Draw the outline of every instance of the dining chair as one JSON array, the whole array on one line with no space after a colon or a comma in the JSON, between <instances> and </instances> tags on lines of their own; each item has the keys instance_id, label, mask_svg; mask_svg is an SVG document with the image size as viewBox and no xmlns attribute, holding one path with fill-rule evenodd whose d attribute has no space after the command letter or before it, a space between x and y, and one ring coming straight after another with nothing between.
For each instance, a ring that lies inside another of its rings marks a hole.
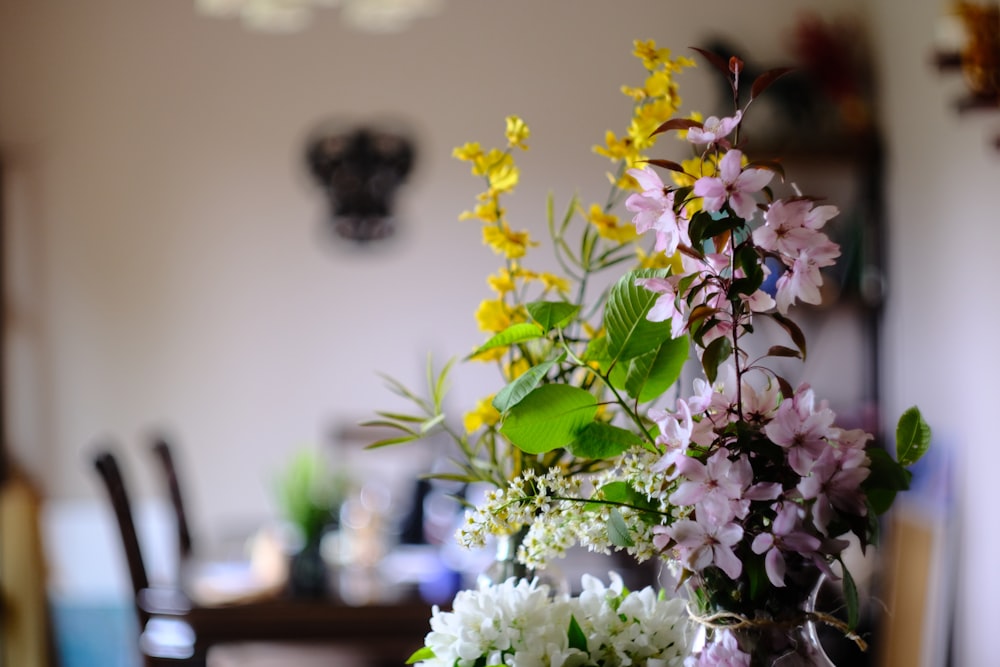
<instances>
[{"instance_id":1,"label":"dining chair","mask_svg":"<svg viewBox=\"0 0 1000 667\"><path fill-rule=\"evenodd\" d=\"M151 437L151 451L159 465L173 512L176 527L179 563L191 557L193 550L193 540L177 468L170 443L166 435L160 432L155 432Z\"/></svg>"},{"instance_id":2,"label":"dining chair","mask_svg":"<svg viewBox=\"0 0 1000 667\"><path fill-rule=\"evenodd\" d=\"M139 649L142 656L144 667L205 667L205 653L196 649L194 629L181 616L165 617L155 616L139 602L144 593L151 589L134 519L129 493L117 459L110 446L103 444L93 457L94 465L104 485L119 528L129 573L139 630Z\"/></svg>"},{"instance_id":3,"label":"dining chair","mask_svg":"<svg viewBox=\"0 0 1000 667\"><path fill-rule=\"evenodd\" d=\"M330 600L298 600L281 595L275 597L215 605L198 605L184 590L180 579L175 587L150 587L126 484L112 445L104 443L94 456L94 464L106 488L118 523L135 598L135 607L140 629L139 645L144 667L309 667L316 664L332 667L373 667L404 662L409 653L419 647L429 625L430 606L418 602L352 607Z\"/></svg>"}]
</instances>

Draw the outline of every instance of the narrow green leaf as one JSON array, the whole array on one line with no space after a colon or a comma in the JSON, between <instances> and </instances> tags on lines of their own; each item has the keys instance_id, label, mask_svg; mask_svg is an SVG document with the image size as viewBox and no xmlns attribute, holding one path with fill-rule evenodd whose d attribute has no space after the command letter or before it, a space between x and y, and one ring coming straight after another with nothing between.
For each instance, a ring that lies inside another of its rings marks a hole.
<instances>
[{"instance_id":1,"label":"narrow green leaf","mask_svg":"<svg viewBox=\"0 0 1000 667\"><path fill-rule=\"evenodd\" d=\"M634 546L634 542L629 533L628 527L621 514L617 509L611 509L608 523L608 534L610 542L616 546L624 548Z\"/></svg>"},{"instance_id":2,"label":"narrow green leaf","mask_svg":"<svg viewBox=\"0 0 1000 667\"><path fill-rule=\"evenodd\" d=\"M545 361L533 366L498 392L492 402L493 407L500 413L504 413L519 402L535 388L555 364L561 363L567 355L563 354L557 358Z\"/></svg>"},{"instance_id":3,"label":"narrow green leaf","mask_svg":"<svg viewBox=\"0 0 1000 667\"><path fill-rule=\"evenodd\" d=\"M361 427L375 427L390 428L414 435L419 433L415 430L410 428L403 423L390 420L371 420L360 423Z\"/></svg>"},{"instance_id":4,"label":"narrow green leaf","mask_svg":"<svg viewBox=\"0 0 1000 667\"><path fill-rule=\"evenodd\" d=\"M442 413L437 415L431 419L423 423L420 428L420 433L425 434L432 430L435 427L444 422L446 416Z\"/></svg>"},{"instance_id":5,"label":"narrow green leaf","mask_svg":"<svg viewBox=\"0 0 1000 667\"><path fill-rule=\"evenodd\" d=\"M571 616L570 623L567 634L569 648L579 650L585 653L588 651L587 638L575 616Z\"/></svg>"},{"instance_id":6,"label":"narrow green leaf","mask_svg":"<svg viewBox=\"0 0 1000 667\"><path fill-rule=\"evenodd\" d=\"M843 593L847 611L847 621L848 627L852 630L856 628L859 621L859 601L857 587L847 567L841 561Z\"/></svg>"},{"instance_id":7,"label":"narrow green leaf","mask_svg":"<svg viewBox=\"0 0 1000 667\"><path fill-rule=\"evenodd\" d=\"M569 445L586 425L592 422L597 412L597 400L592 394L580 388L559 384L545 384L537 387L509 410L500 429L501 433L522 450L530 454L538 454Z\"/></svg>"},{"instance_id":8,"label":"narrow green leaf","mask_svg":"<svg viewBox=\"0 0 1000 667\"><path fill-rule=\"evenodd\" d=\"M896 458L900 465L909 466L919 460L926 452L929 447L931 438L931 429L922 416L918 408L914 406L906 410L900 418L896 431Z\"/></svg>"},{"instance_id":9,"label":"narrow green leaf","mask_svg":"<svg viewBox=\"0 0 1000 667\"><path fill-rule=\"evenodd\" d=\"M632 431L601 422L590 422L577 435L575 439L567 448L573 456L585 459L605 459L614 457L633 447L643 445L643 440Z\"/></svg>"},{"instance_id":10,"label":"narrow green leaf","mask_svg":"<svg viewBox=\"0 0 1000 667\"><path fill-rule=\"evenodd\" d=\"M422 422L424 418L420 416L410 415L399 413L383 411L377 411L376 414L388 420L418 423ZM361 426L374 425L378 425L378 421L363 422Z\"/></svg>"},{"instance_id":11,"label":"narrow green leaf","mask_svg":"<svg viewBox=\"0 0 1000 667\"><path fill-rule=\"evenodd\" d=\"M417 435L385 439L383 439L366 445L365 449L375 449L387 446L412 442L419 440L421 436Z\"/></svg>"},{"instance_id":12,"label":"narrow green leaf","mask_svg":"<svg viewBox=\"0 0 1000 667\"><path fill-rule=\"evenodd\" d=\"M496 334L485 343L475 350L468 358L474 357L484 352L500 347L505 347L514 344L540 338L545 334L538 325L530 322L523 322L511 325L506 329Z\"/></svg>"},{"instance_id":13,"label":"narrow green leaf","mask_svg":"<svg viewBox=\"0 0 1000 667\"><path fill-rule=\"evenodd\" d=\"M546 332L556 328L564 327L575 317L580 310L579 306L563 301L552 302L548 301L538 301L526 303L526 309L533 320Z\"/></svg>"},{"instance_id":14,"label":"narrow green leaf","mask_svg":"<svg viewBox=\"0 0 1000 667\"><path fill-rule=\"evenodd\" d=\"M689 337L681 336L676 339L667 339L655 351L636 358L630 362L624 388L631 397L642 403L658 398L670 387L676 383L689 356Z\"/></svg>"}]
</instances>

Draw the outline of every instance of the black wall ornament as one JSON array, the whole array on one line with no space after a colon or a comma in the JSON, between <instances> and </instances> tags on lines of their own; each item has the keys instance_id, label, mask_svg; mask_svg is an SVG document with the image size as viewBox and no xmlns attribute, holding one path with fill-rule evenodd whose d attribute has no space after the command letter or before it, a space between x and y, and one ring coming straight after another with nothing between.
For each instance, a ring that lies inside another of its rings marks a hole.
<instances>
[{"instance_id":1,"label":"black wall ornament","mask_svg":"<svg viewBox=\"0 0 1000 667\"><path fill-rule=\"evenodd\" d=\"M370 126L359 126L347 129L317 131L308 143L306 159L310 172L327 197L331 227L339 236L359 242L367 242L386 238L393 233L396 222L393 213L394 196L412 170L415 158L415 148L412 140L405 132Z\"/></svg>"}]
</instances>

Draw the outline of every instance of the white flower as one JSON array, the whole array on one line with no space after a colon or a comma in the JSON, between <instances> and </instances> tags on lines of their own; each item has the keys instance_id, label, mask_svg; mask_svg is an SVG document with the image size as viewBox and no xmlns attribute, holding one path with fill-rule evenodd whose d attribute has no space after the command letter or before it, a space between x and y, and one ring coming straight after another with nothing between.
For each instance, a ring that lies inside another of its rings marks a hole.
<instances>
[{"instance_id":1,"label":"white flower","mask_svg":"<svg viewBox=\"0 0 1000 667\"><path fill-rule=\"evenodd\" d=\"M470 667L482 658L489 665L505 665L509 667L624 667L649 663L653 659L662 667L680 667L689 648L689 621L684 602L679 599L666 599L649 587L636 592L626 592L621 578L615 573L609 573L609 586L590 575L583 575L581 596L553 595L548 586L538 584L537 580L511 579L499 584L480 584L478 589L458 592L451 611L445 613L435 606L425 645L434 655L417 664L427 667ZM586 640L586 651L570 646L569 631L574 618Z\"/></svg>"}]
</instances>

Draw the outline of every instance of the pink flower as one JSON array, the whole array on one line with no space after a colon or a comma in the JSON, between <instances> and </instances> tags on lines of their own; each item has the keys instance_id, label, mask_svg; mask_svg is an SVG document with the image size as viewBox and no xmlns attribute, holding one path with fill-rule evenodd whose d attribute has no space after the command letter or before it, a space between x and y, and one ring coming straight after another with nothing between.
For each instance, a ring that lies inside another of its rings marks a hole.
<instances>
[{"instance_id":1,"label":"pink flower","mask_svg":"<svg viewBox=\"0 0 1000 667\"><path fill-rule=\"evenodd\" d=\"M721 629L716 631L713 641L705 646L696 656L690 656L685 659L684 667L751 667L751 656L741 651L734 635L730 631Z\"/></svg>"},{"instance_id":2,"label":"pink flower","mask_svg":"<svg viewBox=\"0 0 1000 667\"><path fill-rule=\"evenodd\" d=\"M778 200L772 203L764 213L765 224L753 230L753 241L763 249L790 257L796 257L800 250L815 244L818 236L826 237L813 228L804 225L811 210L811 203L806 200Z\"/></svg>"},{"instance_id":3,"label":"pink flower","mask_svg":"<svg viewBox=\"0 0 1000 667\"><path fill-rule=\"evenodd\" d=\"M781 488L779 484L762 483L751 486L753 471L748 459L744 454L731 461L728 450L720 449L703 464L693 458L678 466L686 481L682 482L669 498L670 502L679 505L695 505L698 516L707 518L715 522L727 522L736 517L745 518L751 500L772 500L780 494Z\"/></svg>"},{"instance_id":4,"label":"pink flower","mask_svg":"<svg viewBox=\"0 0 1000 667\"><path fill-rule=\"evenodd\" d=\"M803 385L791 400L785 400L779 407L774 417L764 428L765 435L773 442L786 450L789 466L800 476L808 475L814 462L829 446L827 439L834 435L833 423L835 416L832 411L824 407L818 411L814 410L812 390Z\"/></svg>"},{"instance_id":5,"label":"pink flower","mask_svg":"<svg viewBox=\"0 0 1000 667\"><path fill-rule=\"evenodd\" d=\"M661 548L667 540L663 540L664 535L672 539L679 559L692 571L699 572L712 565L719 567L728 576L735 581L742 574L742 563L731 548L743 538L743 528L735 523L704 522L685 519L666 527L656 527L658 535L654 536L654 544Z\"/></svg>"},{"instance_id":6,"label":"pink flower","mask_svg":"<svg viewBox=\"0 0 1000 667\"><path fill-rule=\"evenodd\" d=\"M635 285L645 288L660 295L647 315L647 320L654 322L660 322L671 319L671 337L676 338L683 334L686 323L685 318L677 304L677 296L673 281L668 278L655 278L636 278Z\"/></svg>"},{"instance_id":7,"label":"pink flower","mask_svg":"<svg viewBox=\"0 0 1000 667\"><path fill-rule=\"evenodd\" d=\"M772 531L768 533L761 533L754 538L751 548L756 554L765 554L765 571L772 584L777 587L785 587L784 577L786 568L784 552L794 552L811 559L821 547L821 542L817 537L796 529L799 523L798 516L799 507L790 503L777 503L777 515L772 524Z\"/></svg>"},{"instance_id":8,"label":"pink flower","mask_svg":"<svg viewBox=\"0 0 1000 667\"><path fill-rule=\"evenodd\" d=\"M665 410L652 409L647 415L660 427L660 434L656 439L657 444L664 444L674 448L684 448L689 445L693 426L692 415L688 403L681 399L677 399L677 412L673 413Z\"/></svg>"},{"instance_id":9,"label":"pink flower","mask_svg":"<svg viewBox=\"0 0 1000 667\"><path fill-rule=\"evenodd\" d=\"M756 209L756 202L751 195L763 189L773 177L773 173L767 170L752 168L744 170L742 166L742 152L738 150L729 150L719 162L719 177L701 177L694 183L693 194L703 197L703 209L710 212L719 211L727 201L737 216L747 220L751 218Z\"/></svg>"},{"instance_id":10,"label":"pink flower","mask_svg":"<svg viewBox=\"0 0 1000 667\"><path fill-rule=\"evenodd\" d=\"M870 475L870 470L867 466L867 458L862 451L852 449L852 455L846 459L841 459L836 449L831 446L814 462L810 474L799 482L797 489L804 500L814 500L812 511L813 522L824 535L836 509L859 516L866 515L865 497L860 484Z\"/></svg>"},{"instance_id":11,"label":"pink flower","mask_svg":"<svg viewBox=\"0 0 1000 667\"><path fill-rule=\"evenodd\" d=\"M674 211L674 192L668 190L657 173L650 168L636 169L629 169L627 173L637 181L642 189L641 193L634 193L627 198L625 204L626 209L634 213L633 221L639 234L654 230L656 237L655 249L669 255L673 255L680 243L691 244L687 231L687 220L676 215Z\"/></svg>"},{"instance_id":12,"label":"pink flower","mask_svg":"<svg viewBox=\"0 0 1000 667\"><path fill-rule=\"evenodd\" d=\"M690 128L687 132L686 139L690 142L696 144L713 144L724 138L730 134L740 122L742 115L742 111L737 110L733 117L729 117L719 118L712 115L704 121L701 128L695 127Z\"/></svg>"},{"instance_id":13,"label":"pink flower","mask_svg":"<svg viewBox=\"0 0 1000 667\"><path fill-rule=\"evenodd\" d=\"M823 282L819 268L835 264L834 259L840 255L840 247L825 237L825 235L819 234L823 240L817 245L802 248L792 262L791 267L776 281L776 304L779 312L785 314L788 308L798 300L814 304L820 303L821 299L819 288Z\"/></svg>"}]
</instances>

